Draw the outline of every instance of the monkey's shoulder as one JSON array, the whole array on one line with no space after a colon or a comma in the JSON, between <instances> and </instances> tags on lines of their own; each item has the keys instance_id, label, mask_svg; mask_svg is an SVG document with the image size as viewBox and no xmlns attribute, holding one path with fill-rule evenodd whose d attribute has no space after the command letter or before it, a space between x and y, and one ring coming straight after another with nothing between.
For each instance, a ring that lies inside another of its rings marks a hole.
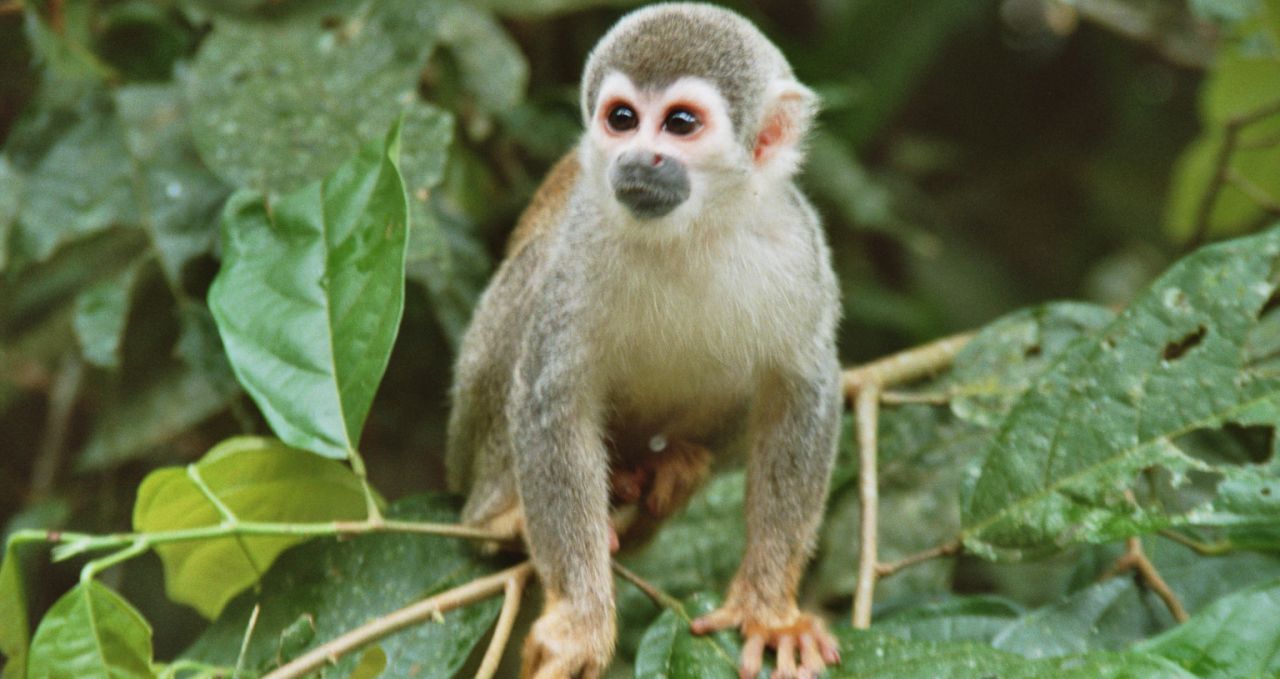
<instances>
[{"instance_id":1,"label":"monkey's shoulder","mask_svg":"<svg viewBox=\"0 0 1280 679\"><path fill-rule=\"evenodd\" d=\"M550 231L558 223L568 203L568 198L581 173L581 168L575 148L562 157L551 169L522 214L509 238L506 249L506 258L511 259L534 237Z\"/></svg>"}]
</instances>

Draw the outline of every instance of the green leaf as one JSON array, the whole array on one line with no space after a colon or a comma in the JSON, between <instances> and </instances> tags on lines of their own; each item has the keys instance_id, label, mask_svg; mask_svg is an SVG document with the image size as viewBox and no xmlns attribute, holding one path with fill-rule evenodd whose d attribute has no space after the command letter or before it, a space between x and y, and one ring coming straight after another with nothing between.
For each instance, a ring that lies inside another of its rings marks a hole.
<instances>
[{"instance_id":1,"label":"green leaf","mask_svg":"<svg viewBox=\"0 0 1280 679\"><path fill-rule=\"evenodd\" d=\"M1226 596L1174 629L1136 646L1137 650L1166 657L1202 678L1257 676L1275 676L1280 673L1280 580L1273 580Z\"/></svg>"},{"instance_id":2,"label":"green leaf","mask_svg":"<svg viewBox=\"0 0 1280 679\"><path fill-rule=\"evenodd\" d=\"M7 658L2 679L24 679L30 638L27 597L23 569L24 545L9 539L6 543L3 559L0 563L0 652Z\"/></svg>"},{"instance_id":3,"label":"green leaf","mask_svg":"<svg viewBox=\"0 0 1280 679\"><path fill-rule=\"evenodd\" d=\"M143 385L130 385L125 395L106 403L76 461L79 470L101 469L144 455L223 410L237 393L236 385L221 371L210 372L211 365L189 366L178 364L164 369Z\"/></svg>"},{"instance_id":4,"label":"green leaf","mask_svg":"<svg viewBox=\"0 0 1280 679\"><path fill-rule=\"evenodd\" d=\"M287 552L274 565L256 592L236 599L185 655L194 660L234 665L254 603L261 603L261 613L247 652L245 667L265 669L276 665L281 633L305 614L314 619L312 646L324 643L372 619L492 572L493 565L478 559L472 545L452 538L402 534L365 535L341 541L314 541ZM425 621L379 641L387 662L382 676L424 679L448 679L454 676L489 630L500 608L500 596L444 613L443 622ZM419 496L398 502L387 509L388 517L408 521L457 522L456 503L440 496ZM348 676L361 660L352 654L339 660L332 676Z\"/></svg>"},{"instance_id":5,"label":"green leaf","mask_svg":"<svg viewBox=\"0 0 1280 679\"><path fill-rule=\"evenodd\" d=\"M843 662L827 674L831 679L878 677L936 679L940 677L998 677L1002 679L1167 679L1190 678L1194 676L1159 656L1135 653L1096 653L1037 660L1027 659L982 645L963 642L906 641L872 632L842 628L836 630Z\"/></svg>"},{"instance_id":6,"label":"green leaf","mask_svg":"<svg viewBox=\"0 0 1280 679\"><path fill-rule=\"evenodd\" d=\"M988 643L1001 631L1025 612L1022 607L1006 599L990 595L951 598L943 601L886 613L876 621L875 630L907 640L944 641L970 641Z\"/></svg>"},{"instance_id":7,"label":"green leaf","mask_svg":"<svg viewBox=\"0 0 1280 679\"><path fill-rule=\"evenodd\" d=\"M1280 52L1256 54L1237 47L1220 54L1201 94L1201 114L1205 127L1202 135L1187 147L1175 167L1166 213L1166 229L1174 235L1183 238L1190 236L1200 225L1202 206L1219 165L1217 160L1226 138L1225 125L1233 118L1249 114L1280 100ZM1208 213L1208 235L1240 233L1256 227L1269 213L1254 194L1269 197L1273 203L1280 198L1280 156L1271 142L1280 132L1280 114L1273 114L1240 128L1236 146L1225 168L1233 179L1223 182Z\"/></svg>"},{"instance_id":8,"label":"green leaf","mask_svg":"<svg viewBox=\"0 0 1280 679\"><path fill-rule=\"evenodd\" d=\"M73 324L82 353L87 361L100 367L114 369L120 366L120 347L122 342L134 285L139 269L139 264L135 264L111 278L100 282L85 290L76 298Z\"/></svg>"},{"instance_id":9,"label":"green leaf","mask_svg":"<svg viewBox=\"0 0 1280 679\"><path fill-rule=\"evenodd\" d=\"M138 180L135 185L140 225L148 235L163 272L173 288L182 289L182 269L191 258L210 252L215 241L219 211L231 190L205 167L196 153L188 121L189 116L177 85L129 85L115 90L116 107L125 132L130 158L138 169Z\"/></svg>"},{"instance_id":10,"label":"green leaf","mask_svg":"<svg viewBox=\"0 0 1280 679\"><path fill-rule=\"evenodd\" d=\"M380 136L404 111L405 173L411 182L433 184L428 171L420 177L410 170L417 155L430 156L432 163L442 163L444 144L434 140L447 115L418 100L415 90L422 64L435 45L438 15L434 4L392 2L375 4L338 20L321 11L299 11L274 21L217 21L184 79L193 132L202 157L217 174L232 185L279 192L292 191L329 172L361 147L364 141Z\"/></svg>"},{"instance_id":11,"label":"green leaf","mask_svg":"<svg viewBox=\"0 0 1280 679\"><path fill-rule=\"evenodd\" d=\"M936 679L942 677L968 678L989 676L1004 679L1034 678L1123 679L1143 678L1162 679L1189 678L1193 676L1160 656L1140 653L1094 653L1034 661L970 642L907 641L875 630L867 631L837 628L835 632L841 650L842 664L828 669L824 676L834 679L877 677ZM635 675L636 679L697 679L736 676L739 651L738 633L730 631L708 636L695 636L688 629L688 618L668 609L647 631L636 658ZM697 597L688 606L694 615L711 609L715 601L708 597Z\"/></svg>"},{"instance_id":12,"label":"green leaf","mask_svg":"<svg viewBox=\"0 0 1280 679\"><path fill-rule=\"evenodd\" d=\"M262 195L242 190L228 200L223 225L223 265L209 292L209 303L239 381L253 397L278 436L291 445L333 458L343 458L356 449L367 413L389 357L403 310L407 225L405 189L396 162L401 138L397 123L381 148L370 146L325 179L269 204Z\"/></svg>"},{"instance_id":13,"label":"green leaf","mask_svg":"<svg viewBox=\"0 0 1280 679\"><path fill-rule=\"evenodd\" d=\"M240 520L267 522L313 522L361 519L365 513L365 500L360 482L346 466L286 446L275 440L255 437L235 437L217 445L194 467L210 489ZM243 537L171 543L155 547L164 565L166 590L171 599L191 605L204 616L214 619L233 596L256 582L281 552L307 538L299 536ZM140 486L133 514L134 530L148 532L187 529L219 524L224 519L183 468L164 468L151 473Z\"/></svg>"},{"instance_id":14,"label":"green leaf","mask_svg":"<svg viewBox=\"0 0 1280 679\"><path fill-rule=\"evenodd\" d=\"M634 679L731 679L737 677L736 660L740 652L736 630L704 636L695 636L689 630L690 618L714 610L717 600L706 595L692 597L687 607L692 614L689 618L671 610L664 611L645 633L636 655Z\"/></svg>"},{"instance_id":15,"label":"green leaf","mask_svg":"<svg viewBox=\"0 0 1280 679\"><path fill-rule=\"evenodd\" d=\"M578 11L593 7L626 7L641 4L641 0L478 0L477 4L482 5L500 13L523 17L543 16Z\"/></svg>"},{"instance_id":16,"label":"green leaf","mask_svg":"<svg viewBox=\"0 0 1280 679\"><path fill-rule=\"evenodd\" d=\"M984 327L957 356L942 388L954 396L950 402L952 411L963 420L986 427L996 427L1037 376L1053 363L1066 348L1080 337L1097 331L1115 318L1114 312L1096 305L1070 302L1060 302L1021 310L1003 317Z\"/></svg>"},{"instance_id":17,"label":"green leaf","mask_svg":"<svg viewBox=\"0 0 1280 679\"><path fill-rule=\"evenodd\" d=\"M465 2L450 1L443 4L445 9L437 27L440 41L455 55L464 86L475 98L477 103L487 112L500 113L517 105L523 99L529 76L529 66L518 46L490 13Z\"/></svg>"},{"instance_id":18,"label":"green leaf","mask_svg":"<svg viewBox=\"0 0 1280 679\"><path fill-rule=\"evenodd\" d=\"M1003 629L991 642L992 647L1012 652L1031 658L1053 657L1085 652L1108 640L1099 637L1099 623L1109 615L1124 611L1123 605L1117 602L1133 587L1131 579L1116 577L1087 588L1060 603L1040 608L1025 616ZM1134 604L1126 599L1123 604Z\"/></svg>"},{"instance_id":19,"label":"green leaf","mask_svg":"<svg viewBox=\"0 0 1280 679\"><path fill-rule=\"evenodd\" d=\"M20 209L24 178L22 174L14 167L5 154L0 153L0 272L4 271L8 263L9 257L9 247L10 236L16 223L18 214Z\"/></svg>"},{"instance_id":20,"label":"green leaf","mask_svg":"<svg viewBox=\"0 0 1280 679\"><path fill-rule=\"evenodd\" d=\"M65 243L104 230L112 225L135 223L137 215L134 199L131 168L123 130L107 92L95 89L72 101L59 101L46 84L27 114L12 131L5 147L10 161L25 177L21 191L21 211L13 243L15 259L43 261Z\"/></svg>"},{"instance_id":21,"label":"green leaf","mask_svg":"<svg viewBox=\"0 0 1280 679\"><path fill-rule=\"evenodd\" d=\"M150 678L154 676L151 666L152 658L151 629L147 622L127 601L111 590L95 581L81 583L61 597L44 616L32 640L29 657L28 676L34 679L73 677L77 679L113 679Z\"/></svg>"},{"instance_id":22,"label":"green leaf","mask_svg":"<svg viewBox=\"0 0 1280 679\"><path fill-rule=\"evenodd\" d=\"M1280 421L1280 375L1249 365L1244 346L1276 284L1272 279L1280 250L1280 230L1205 248L1176 264L1098 335L1072 343L1014 406L988 450L982 472L965 507L963 535L967 549L989 557L1004 549L1014 555L1051 550L1074 542L1102 542L1179 523L1216 524L1274 521L1275 514L1240 514L1229 493L1191 508L1134 505L1125 494L1139 491L1135 478L1144 469L1163 468L1175 489L1191 470L1224 473L1231 482L1265 478L1264 470L1247 466L1216 467L1189 455L1174 440L1193 430L1217 428L1228 422L1274 425Z\"/></svg>"}]
</instances>

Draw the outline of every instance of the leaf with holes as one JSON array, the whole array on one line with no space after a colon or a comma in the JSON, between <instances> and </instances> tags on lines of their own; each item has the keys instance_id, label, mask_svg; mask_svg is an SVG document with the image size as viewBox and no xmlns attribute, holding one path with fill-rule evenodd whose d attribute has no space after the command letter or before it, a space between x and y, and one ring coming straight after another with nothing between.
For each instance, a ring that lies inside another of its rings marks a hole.
<instances>
[{"instance_id":1,"label":"leaf with holes","mask_svg":"<svg viewBox=\"0 0 1280 679\"><path fill-rule=\"evenodd\" d=\"M265 522L312 522L362 519L365 513L365 500L360 482L346 466L284 445L277 440L255 437L235 437L216 445L194 468L212 492L239 520ZM248 536L168 543L155 548L164 565L166 591L172 600L188 604L207 617L216 618L228 600L256 581L282 551L308 538L300 536ZM215 526L224 520L210 498L206 497L185 468L163 468L149 474L139 488L133 516L134 530L151 532Z\"/></svg>"},{"instance_id":2,"label":"leaf with holes","mask_svg":"<svg viewBox=\"0 0 1280 679\"><path fill-rule=\"evenodd\" d=\"M1216 465L1189 454L1177 439L1195 430L1217 429L1229 423L1273 426L1280 423L1280 374L1249 360L1248 341L1275 290L1274 272L1280 267L1280 228L1262 234L1205 248L1174 265L1111 324L1069 346L1014 406L986 452L984 466L963 511L963 536L967 549L991 558L1049 551L1076 542L1100 542L1180 524L1216 525L1274 521L1280 514L1255 486L1269 478L1267 468L1255 465ZM1140 492L1155 485L1178 488L1206 474L1219 481L1215 496L1186 508L1141 502ZM1239 496L1249 486L1259 491L1250 502Z\"/></svg>"},{"instance_id":3,"label":"leaf with holes","mask_svg":"<svg viewBox=\"0 0 1280 679\"><path fill-rule=\"evenodd\" d=\"M355 451L374 395L386 367L403 312L407 209L404 185L397 164L401 128L395 124L382 145L369 146L327 178L271 203L261 194L245 191L234 194L226 206L223 228L223 265L209 292L209 304L237 377L259 406L275 433L288 444L340 460Z\"/></svg>"}]
</instances>

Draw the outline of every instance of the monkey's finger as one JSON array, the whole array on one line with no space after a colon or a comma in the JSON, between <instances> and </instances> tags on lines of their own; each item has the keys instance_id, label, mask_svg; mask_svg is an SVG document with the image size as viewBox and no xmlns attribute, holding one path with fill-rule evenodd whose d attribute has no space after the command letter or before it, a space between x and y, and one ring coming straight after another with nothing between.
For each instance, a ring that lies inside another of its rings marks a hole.
<instances>
[{"instance_id":1,"label":"monkey's finger","mask_svg":"<svg viewBox=\"0 0 1280 679\"><path fill-rule=\"evenodd\" d=\"M692 633L699 635L731 628L737 627L739 623L737 614L722 608L693 620L690 625Z\"/></svg>"},{"instance_id":2,"label":"monkey's finger","mask_svg":"<svg viewBox=\"0 0 1280 679\"><path fill-rule=\"evenodd\" d=\"M795 642L795 637L790 634L784 634L778 641L776 652L776 668L772 679L796 679Z\"/></svg>"},{"instance_id":3,"label":"monkey's finger","mask_svg":"<svg viewBox=\"0 0 1280 679\"><path fill-rule=\"evenodd\" d=\"M834 665L841 663L841 658L838 645L834 637L824 629L816 629L814 635L822 658L827 665Z\"/></svg>"},{"instance_id":4,"label":"monkey's finger","mask_svg":"<svg viewBox=\"0 0 1280 679\"><path fill-rule=\"evenodd\" d=\"M620 541L618 533L614 525L610 522L608 533L609 550L610 554L616 554L620 549Z\"/></svg>"},{"instance_id":5,"label":"monkey's finger","mask_svg":"<svg viewBox=\"0 0 1280 679\"><path fill-rule=\"evenodd\" d=\"M820 651L817 643L812 634L806 633L801 635L800 640L800 646L802 667L810 676L815 677L825 668L825 663Z\"/></svg>"},{"instance_id":6,"label":"monkey's finger","mask_svg":"<svg viewBox=\"0 0 1280 679\"><path fill-rule=\"evenodd\" d=\"M541 664L542 648L540 644L532 643L526 643L522 653L522 667L520 677L533 677Z\"/></svg>"},{"instance_id":7,"label":"monkey's finger","mask_svg":"<svg viewBox=\"0 0 1280 679\"><path fill-rule=\"evenodd\" d=\"M744 645L740 658L739 675L740 679L754 679L760 672L763 662L763 653L765 645L765 639L761 636L749 636Z\"/></svg>"}]
</instances>

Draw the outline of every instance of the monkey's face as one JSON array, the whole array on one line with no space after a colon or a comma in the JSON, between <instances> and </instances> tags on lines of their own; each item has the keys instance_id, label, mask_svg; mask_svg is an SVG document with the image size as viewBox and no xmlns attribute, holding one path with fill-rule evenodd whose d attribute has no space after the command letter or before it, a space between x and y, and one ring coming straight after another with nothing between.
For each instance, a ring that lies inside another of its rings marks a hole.
<instances>
[{"instance_id":1,"label":"monkey's face","mask_svg":"<svg viewBox=\"0 0 1280 679\"><path fill-rule=\"evenodd\" d=\"M594 173L605 181L608 194L632 217L645 222L671 216L697 216L710 195L719 193L731 177L741 178L741 168L748 163L748 155L735 140L725 101L711 84L699 78L685 77L660 90L637 89L628 77L615 72L604 79L588 133L593 148Z\"/></svg>"}]
</instances>

